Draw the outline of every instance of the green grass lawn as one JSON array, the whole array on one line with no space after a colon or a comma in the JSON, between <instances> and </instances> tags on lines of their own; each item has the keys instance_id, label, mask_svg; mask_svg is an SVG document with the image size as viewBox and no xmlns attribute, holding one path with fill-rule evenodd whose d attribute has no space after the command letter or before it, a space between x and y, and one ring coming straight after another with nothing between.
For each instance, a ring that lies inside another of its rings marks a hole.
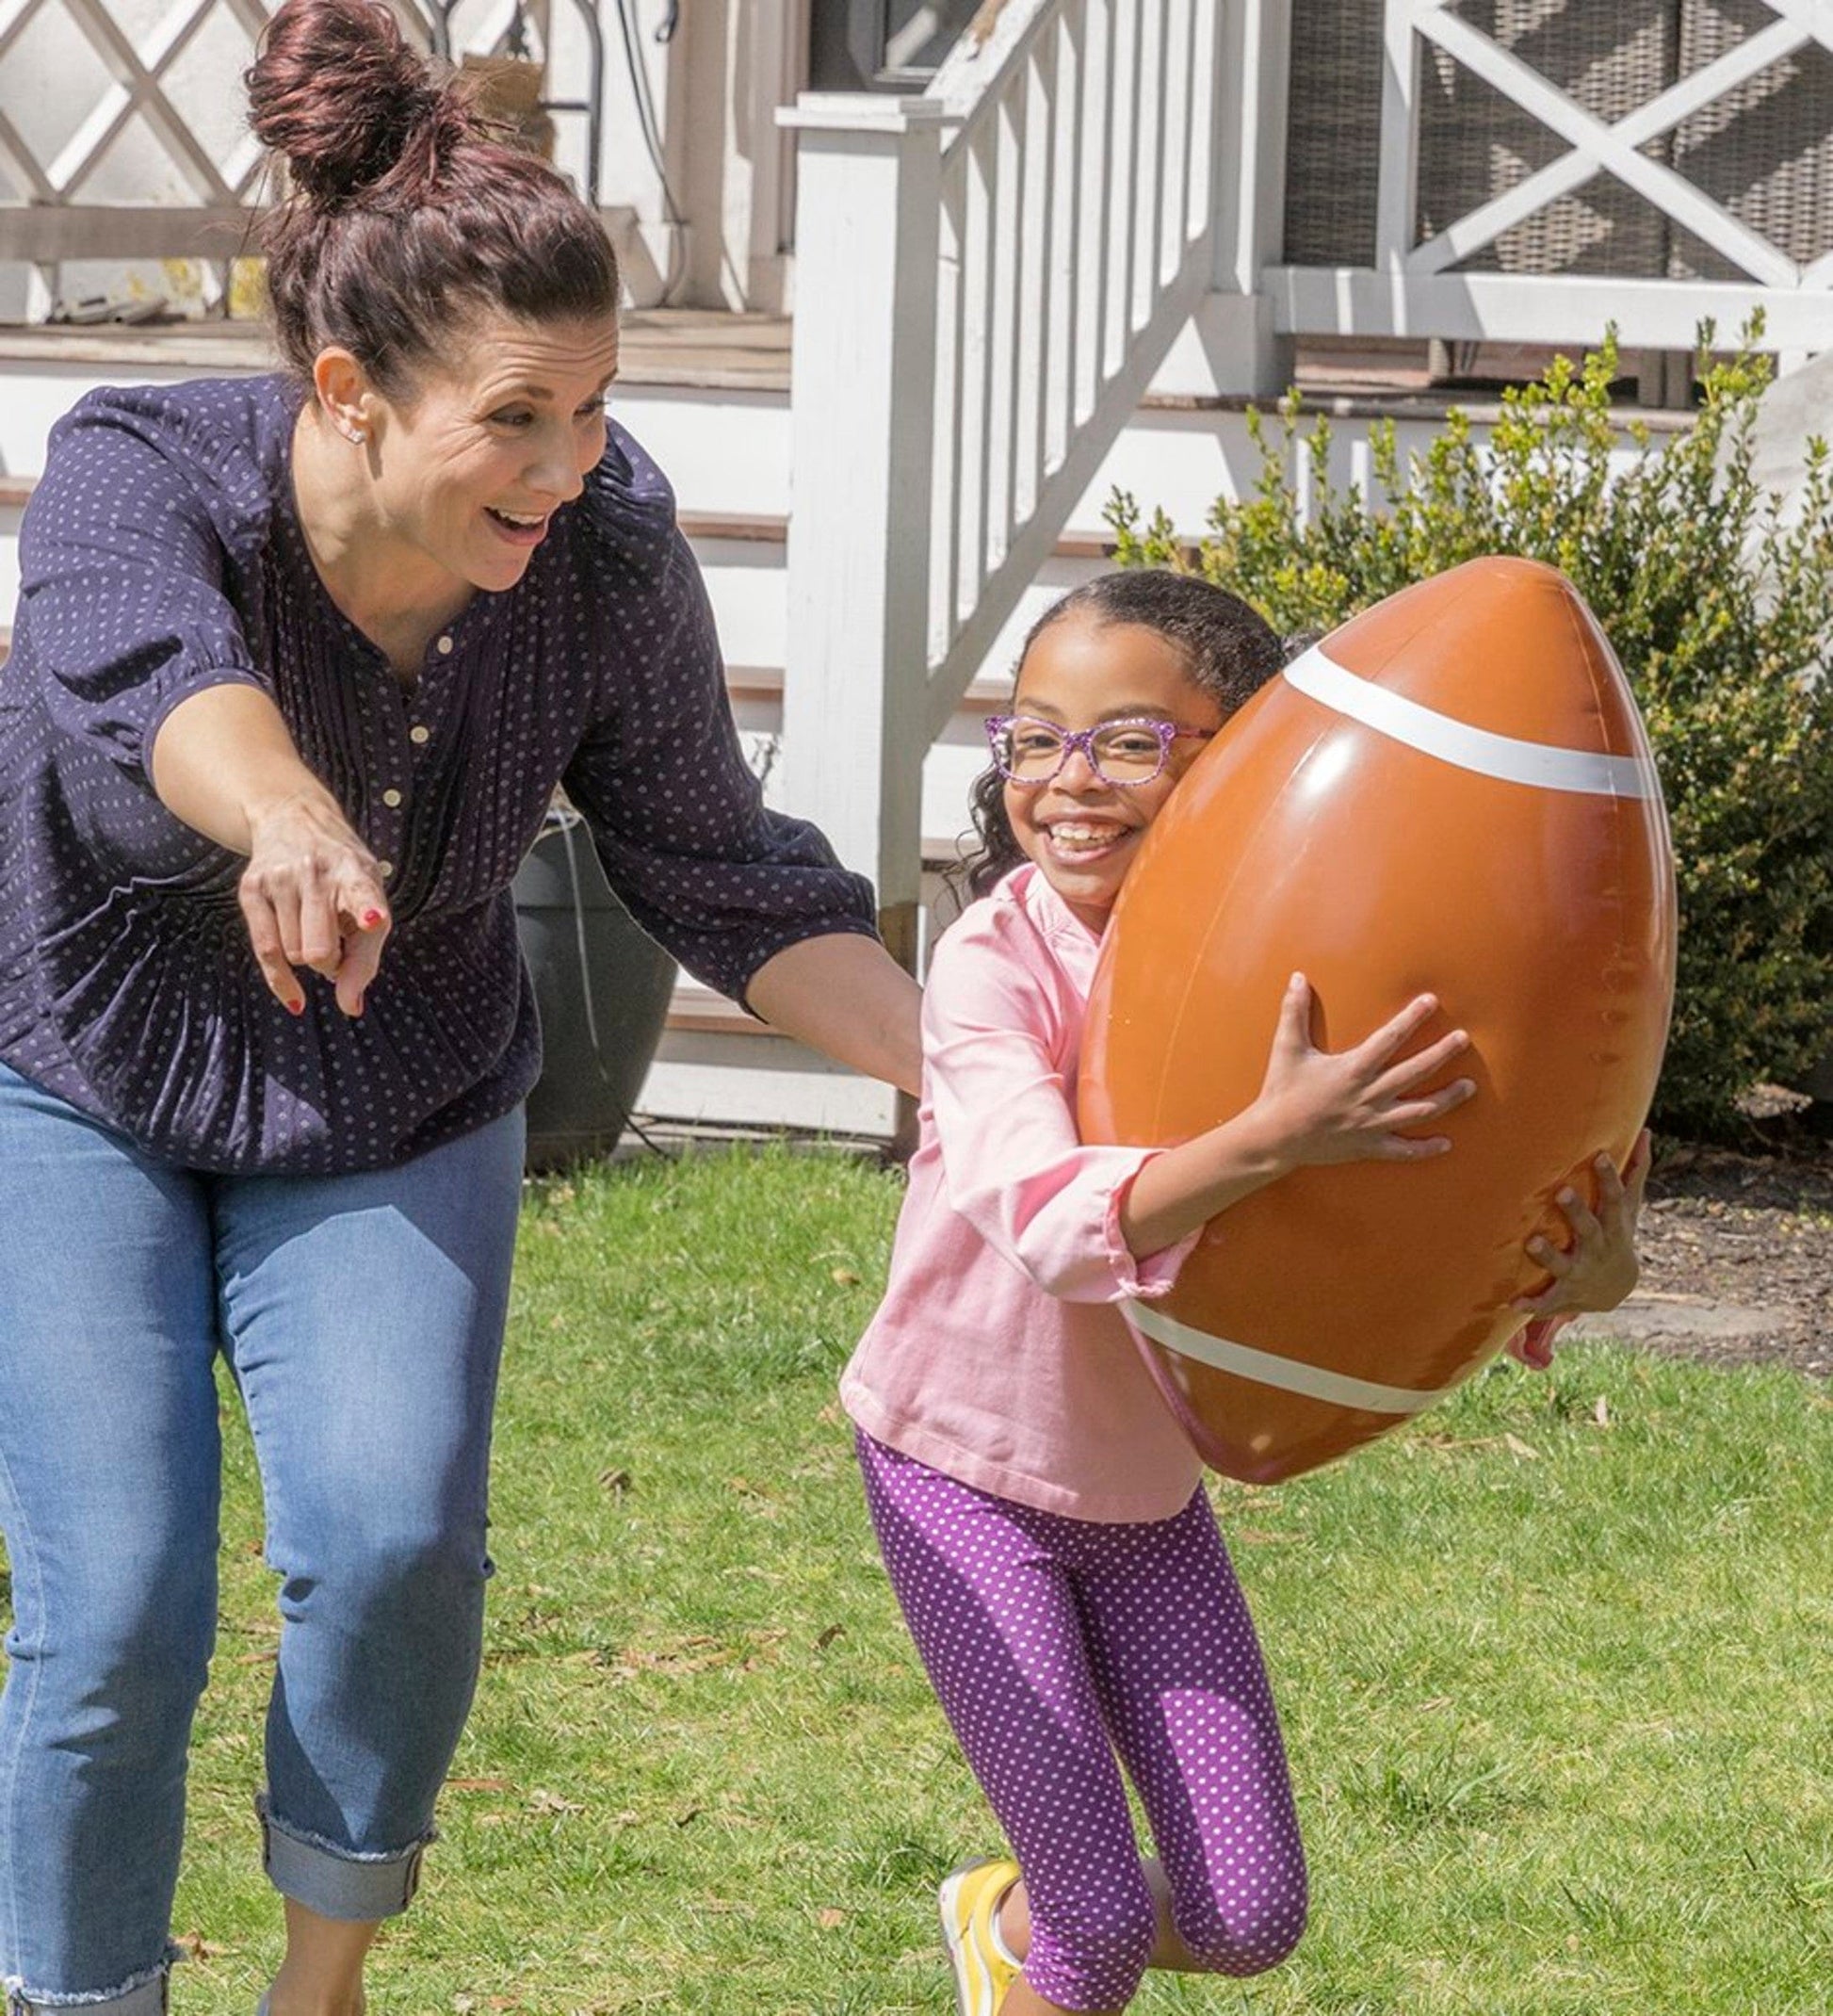
<instances>
[{"instance_id":1,"label":"green grass lawn","mask_svg":"<svg viewBox=\"0 0 1833 2016\"><path fill-rule=\"evenodd\" d=\"M382 2012L685 2010L708 2016L862 2016L953 2008L933 1929L933 1886L960 1855L996 1845L990 1823L915 1666L871 1544L832 1388L884 1272L898 1193L891 1178L839 1160L777 1154L630 1164L529 1194L498 1430L489 1657L419 1903L384 1939L371 2008ZM1409 1433L1279 1490L1217 1489L1280 1696L1314 1872L1313 1928L1289 1966L1253 1984L1152 1979L1136 2008L1282 2016L1825 2016L1833 1992L1833 1395L1791 1374L1716 1372L1598 1347L1570 1349L1546 1377L1500 1364ZM251 1457L239 1420L231 1440L224 1630L193 1762L192 1829L176 1927L197 1952L174 1986L178 2011L246 2016L276 1952L276 1910L257 1869L249 1803L259 1778L259 1717L276 1635Z\"/></svg>"}]
</instances>

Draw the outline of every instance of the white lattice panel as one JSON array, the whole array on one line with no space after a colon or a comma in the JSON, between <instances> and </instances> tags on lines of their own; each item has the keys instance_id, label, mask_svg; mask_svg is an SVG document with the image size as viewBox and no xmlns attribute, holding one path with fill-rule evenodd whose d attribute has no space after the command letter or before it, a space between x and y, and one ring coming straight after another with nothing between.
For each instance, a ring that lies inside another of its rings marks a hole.
<instances>
[{"instance_id":1,"label":"white lattice panel","mask_svg":"<svg viewBox=\"0 0 1833 2016\"><path fill-rule=\"evenodd\" d=\"M250 210L265 192L261 153L247 128L243 80L272 0L0 0L0 264L27 262L40 275L35 309L41 314L58 289L60 268L91 277L122 263L201 259L204 297L219 295ZM422 47L440 38L455 51L492 55L511 51L544 60L546 0L462 0L448 8L430 1L398 8L411 35Z\"/></svg>"},{"instance_id":2,"label":"white lattice panel","mask_svg":"<svg viewBox=\"0 0 1833 2016\"><path fill-rule=\"evenodd\" d=\"M1801 263L1657 154L1650 143L1747 99L1754 86L1805 48L1833 49L1833 0L1760 0L1765 24L1614 120L1600 117L1511 48L1465 19L1453 0L1387 0L1386 18L1387 85L1384 102L1377 264L1391 273L1424 276L1445 273L1516 226L1565 201L1600 173L1612 176L1749 280L1765 288L1814 290L1833 285L1833 254ZM1557 156L1417 244L1413 240L1421 57L1467 69L1564 144Z\"/></svg>"},{"instance_id":3,"label":"white lattice panel","mask_svg":"<svg viewBox=\"0 0 1833 2016\"><path fill-rule=\"evenodd\" d=\"M236 133L225 121L223 83L248 64L266 12L259 0L182 0L154 13L123 0L15 0L0 28L0 73L8 81L0 99L0 143L10 176L42 204L73 205L104 180L109 156L127 140L149 142L167 172L149 178L143 158L132 178L145 201L185 201L215 209L245 201L258 166L258 153L245 130ZM84 88L83 67L99 75L100 88L56 149L45 144ZM207 55L201 73L194 53L201 43Z\"/></svg>"}]
</instances>

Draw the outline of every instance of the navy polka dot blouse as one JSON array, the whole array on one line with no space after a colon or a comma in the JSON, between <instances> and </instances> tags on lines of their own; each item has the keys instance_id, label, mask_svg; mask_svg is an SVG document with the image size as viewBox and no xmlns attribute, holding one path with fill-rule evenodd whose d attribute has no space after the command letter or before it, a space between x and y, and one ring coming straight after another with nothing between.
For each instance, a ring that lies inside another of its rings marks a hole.
<instances>
[{"instance_id":1,"label":"navy polka dot blouse","mask_svg":"<svg viewBox=\"0 0 1833 2016\"><path fill-rule=\"evenodd\" d=\"M873 929L869 885L840 869L816 829L766 811L731 723L714 623L665 478L620 427L579 499L561 509L515 589L476 598L432 644L412 691L334 606L310 561L291 501L289 453L299 395L280 377L91 393L57 427L22 531L23 590L11 657L0 673L0 1060L171 1162L212 1171L338 1173L392 1163L499 1116L523 1097L539 1073L539 1035L509 887L560 782L588 821L609 881L641 923L696 976L735 998L775 952L812 935ZM329 984L306 973L307 1013L296 1020L267 992L235 899L242 861L173 818L153 793L146 760L164 716L187 695L222 682L251 683L275 698L301 752L385 866L397 922L360 1021L336 1011Z\"/></svg>"}]
</instances>

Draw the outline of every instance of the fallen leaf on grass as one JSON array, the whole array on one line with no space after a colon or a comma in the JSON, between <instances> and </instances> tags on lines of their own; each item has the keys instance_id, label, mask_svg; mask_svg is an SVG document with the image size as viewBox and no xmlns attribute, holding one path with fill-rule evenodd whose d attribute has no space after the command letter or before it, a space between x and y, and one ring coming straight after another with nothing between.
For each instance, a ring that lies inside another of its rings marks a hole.
<instances>
[{"instance_id":1,"label":"fallen leaf on grass","mask_svg":"<svg viewBox=\"0 0 1833 2016\"><path fill-rule=\"evenodd\" d=\"M1503 1446L1501 1439L1491 1437L1462 1437L1441 1430L1421 1430L1410 1435L1400 1445L1408 1454L1423 1449L1451 1453L1489 1450Z\"/></svg>"},{"instance_id":2,"label":"fallen leaf on grass","mask_svg":"<svg viewBox=\"0 0 1833 2016\"><path fill-rule=\"evenodd\" d=\"M844 1634L844 1626L834 1624L823 1629L814 1642L814 1649L818 1650L825 1650L835 1639Z\"/></svg>"},{"instance_id":3,"label":"fallen leaf on grass","mask_svg":"<svg viewBox=\"0 0 1833 2016\"><path fill-rule=\"evenodd\" d=\"M601 1488L615 1495L625 1494L631 1489L633 1481L629 1471L622 1469L608 1469L600 1473L597 1481Z\"/></svg>"},{"instance_id":4,"label":"fallen leaf on grass","mask_svg":"<svg viewBox=\"0 0 1833 2016\"><path fill-rule=\"evenodd\" d=\"M581 1803L569 1800L561 1796L544 1788L538 1788L531 1796L527 1803L529 1812L560 1815L577 1813L586 1810Z\"/></svg>"},{"instance_id":5,"label":"fallen leaf on grass","mask_svg":"<svg viewBox=\"0 0 1833 2016\"><path fill-rule=\"evenodd\" d=\"M1540 1452L1512 1433L1506 1433L1502 1439L1505 1446L1519 1458L1536 1461L1540 1459Z\"/></svg>"},{"instance_id":6,"label":"fallen leaf on grass","mask_svg":"<svg viewBox=\"0 0 1833 2016\"><path fill-rule=\"evenodd\" d=\"M203 1961L224 1956L232 1950L229 1946L208 1942L200 1931L193 1929L176 1937L174 1943L193 1961Z\"/></svg>"},{"instance_id":7,"label":"fallen leaf on grass","mask_svg":"<svg viewBox=\"0 0 1833 2016\"><path fill-rule=\"evenodd\" d=\"M1612 1426L1613 1423L1607 1397L1601 1395L1596 1400L1592 1413L1592 1419L1598 1427L1607 1429Z\"/></svg>"},{"instance_id":8,"label":"fallen leaf on grass","mask_svg":"<svg viewBox=\"0 0 1833 2016\"><path fill-rule=\"evenodd\" d=\"M446 1780L446 1789L453 1792L509 1793L515 1789L511 1780L499 1777L478 1777L474 1778L457 1778Z\"/></svg>"},{"instance_id":9,"label":"fallen leaf on grass","mask_svg":"<svg viewBox=\"0 0 1833 2016\"><path fill-rule=\"evenodd\" d=\"M710 1635L699 1634L661 1645L626 1647L612 1655L594 1654L601 1663L610 1665L617 1678L626 1679L642 1670L671 1674L694 1674L734 1666L749 1671L761 1660L772 1659L787 1634L778 1629L750 1634L747 1642L734 1646Z\"/></svg>"},{"instance_id":10,"label":"fallen leaf on grass","mask_svg":"<svg viewBox=\"0 0 1833 2016\"><path fill-rule=\"evenodd\" d=\"M835 1284L843 1286L858 1285L862 1277L855 1272L848 1268L836 1267L831 1270L831 1277Z\"/></svg>"},{"instance_id":11,"label":"fallen leaf on grass","mask_svg":"<svg viewBox=\"0 0 1833 2016\"><path fill-rule=\"evenodd\" d=\"M824 1929L835 1929L845 1924L849 1914L843 1910L833 1907L822 1907L818 1910L816 1914L818 1925Z\"/></svg>"}]
</instances>

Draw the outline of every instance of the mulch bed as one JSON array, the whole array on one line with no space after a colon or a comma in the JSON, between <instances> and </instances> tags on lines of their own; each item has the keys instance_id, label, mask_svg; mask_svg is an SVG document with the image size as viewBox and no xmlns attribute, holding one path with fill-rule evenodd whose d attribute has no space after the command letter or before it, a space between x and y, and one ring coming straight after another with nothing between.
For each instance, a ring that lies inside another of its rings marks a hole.
<instances>
[{"instance_id":1,"label":"mulch bed","mask_svg":"<svg viewBox=\"0 0 1833 2016\"><path fill-rule=\"evenodd\" d=\"M1646 1335L1647 1347L1726 1363L1776 1362L1833 1380L1833 1145L1804 1129L1784 1124L1753 1153L1672 1145L1656 1157L1638 1243L1643 1273L1637 1306L1643 1323L1659 1325L1663 1306L1687 1315L1714 1306L1761 1314L1760 1325L1744 1335Z\"/></svg>"}]
</instances>

